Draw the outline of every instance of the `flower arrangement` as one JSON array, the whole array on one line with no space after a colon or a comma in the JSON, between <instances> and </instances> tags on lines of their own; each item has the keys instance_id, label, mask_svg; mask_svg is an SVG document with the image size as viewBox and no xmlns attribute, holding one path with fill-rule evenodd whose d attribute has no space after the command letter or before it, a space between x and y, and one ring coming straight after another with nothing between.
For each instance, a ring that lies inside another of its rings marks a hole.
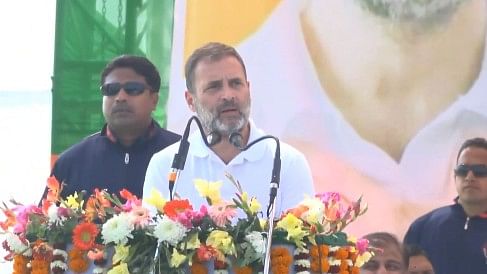
<instances>
[{"instance_id":1,"label":"flower arrangement","mask_svg":"<svg viewBox=\"0 0 487 274\"><path fill-rule=\"evenodd\" d=\"M362 204L362 197L351 203L342 202L340 194L335 192L326 192L305 199L294 208L287 211L277 223L275 229L273 243L279 243L290 244L296 248L292 249L279 247L271 252L272 272L275 274L288 273L292 262L294 262L293 273L359 273L361 266L373 256L373 249L369 247L366 239L357 240L343 232L344 228L358 217L366 212L367 206ZM282 262L278 265L274 264L274 257L279 258L275 262Z\"/></svg>"},{"instance_id":2,"label":"flower arrangement","mask_svg":"<svg viewBox=\"0 0 487 274\"><path fill-rule=\"evenodd\" d=\"M196 210L189 200L181 199L168 201L155 190L143 201L124 189L117 196L97 189L85 199L86 193L75 193L64 199L59 196L64 185L52 177L47 181L48 193L40 206L32 205L27 206L11 201L13 206L9 207L4 203L1 209L5 216L4 221L0 221L0 227L6 239L1 246L9 253L5 259L13 260L14 273L106 273L110 274L145 273L257 273L263 272L266 247L265 221L259 218L261 207L260 203L243 190L237 181L229 177L237 190L235 196L230 202L221 198L220 193L221 182L210 182L200 179L193 181L198 192L209 203ZM354 240L341 231L346 225L365 212L365 208L361 206L361 199L345 208L337 193L326 193L305 199L297 207L288 210L276 223L271 254L271 266L273 274L286 273L308 273L312 271L334 273L357 273L357 269L370 258L371 254L365 240Z\"/></svg>"}]
</instances>

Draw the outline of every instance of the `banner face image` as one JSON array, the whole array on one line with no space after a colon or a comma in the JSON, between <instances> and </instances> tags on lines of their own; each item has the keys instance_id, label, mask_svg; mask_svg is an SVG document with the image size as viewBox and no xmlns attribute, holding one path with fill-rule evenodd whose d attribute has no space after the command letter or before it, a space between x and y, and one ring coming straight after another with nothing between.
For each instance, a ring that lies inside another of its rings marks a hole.
<instances>
[{"instance_id":1,"label":"banner face image","mask_svg":"<svg viewBox=\"0 0 487 274\"><path fill-rule=\"evenodd\" d=\"M181 133L191 113L184 100L184 61L194 49L210 41L223 42L235 46L245 62L252 96L251 117L260 128L297 148L305 154L311 166L317 192L338 191L351 201L362 195L369 206L369 211L349 228L357 236L376 231L390 231L401 237L414 219L434 208L452 203L456 196L453 173L459 147L468 138L487 137L487 72L484 65L487 10L485 0L460 1L378 1L358 0L352 1L332 0L291 1L209 1L176 1L170 87L167 109L169 129ZM245 190L245 184L257 182L241 182Z\"/></svg>"}]
</instances>

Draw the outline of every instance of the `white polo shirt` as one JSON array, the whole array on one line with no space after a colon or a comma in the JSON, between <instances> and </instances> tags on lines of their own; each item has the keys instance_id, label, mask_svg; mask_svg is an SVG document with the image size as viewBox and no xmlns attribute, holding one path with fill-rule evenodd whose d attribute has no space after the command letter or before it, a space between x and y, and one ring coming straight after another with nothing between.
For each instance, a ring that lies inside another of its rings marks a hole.
<instances>
[{"instance_id":1,"label":"white polo shirt","mask_svg":"<svg viewBox=\"0 0 487 274\"><path fill-rule=\"evenodd\" d=\"M193 131L189 137L190 145L185 167L176 183L175 190L181 198L188 198L195 209L199 209L200 205L207 204L205 199L200 197L194 186L193 179L200 179L223 182L221 189L222 199L231 201L237 191L236 187L226 178L225 173L229 173L239 181L244 191L248 192L249 196L256 197L262 205L262 210L264 214L269 201L269 193L276 143L271 139L266 139L254 145L247 150L240 153L226 165L214 152L205 145L199 131ZM304 155L292 147L281 142L280 146L281 152L281 167L280 186L276 202L276 210L277 214L296 205L307 195L314 195L313 184L310 169ZM168 196L168 176L175 153L177 153L179 146L179 142L155 154L150 161L145 178L143 197L149 196L152 189L154 188ZM251 120L249 143L266 134L255 126Z\"/></svg>"}]
</instances>

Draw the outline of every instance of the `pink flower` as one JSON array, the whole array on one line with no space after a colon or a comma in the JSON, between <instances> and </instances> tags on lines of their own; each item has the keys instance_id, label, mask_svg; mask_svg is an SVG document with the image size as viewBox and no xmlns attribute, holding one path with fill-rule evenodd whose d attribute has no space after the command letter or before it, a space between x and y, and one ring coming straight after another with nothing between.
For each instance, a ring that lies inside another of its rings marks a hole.
<instances>
[{"instance_id":1,"label":"pink flower","mask_svg":"<svg viewBox=\"0 0 487 274\"><path fill-rule=\"evenodd\" d=\"M332 204L334 204L340 202L341 198L340 194L337 192L323 192L325 193L320 193L315 195L315 197L319 198L325 205Z\"/></svg>"},{"instance_id":2,"label":"pink flower","mask_svg":"<svg viewBox=\"0 0 487 274\"><path fill-rule=\"evenodd\" d=\"M150 220L149 210L139 205L132 205L129 214L131 218L132 222L135 226L137 228L143 228L149 224Z\"/></svg>"},{"instance_id":3,"label":"pink flower","mask_svg":"<svg viewBox=\"0 0 487 274\"><path fill-rule=\"evenodd\" d=\"M37 214L42 215L42 211L39 207L32 205L28 205L30 206L19 206L13 209L14 212L17 212L17 222L14 227L13 230L14 234L24 233L26 229L30 214Z\"/></svg>"},{"instance_id":4,"label":"pink flower","mask_svg":"<svg viewBox=\"0 0 487 274\"><path fill-rule=\"evenodd\" d=\"M214 221L217 226L222 227L229 221L234 217L235 217L237 213L236 209L232 207L230 203L226 202L220 202L220 203L213 205L209 208L209 215L213 221Z\"/></svg>"},{"instance_id":5,"label":"pink flower","mask_svg":"<svg viewBox=\"0 0 487 274\"><path fill-rule=\"evenodd\" d=\"M366 239L362 238L362 239L357 240L356 247L359 252L359 254L361 254L367 251L368 245L369 245L369 241Z\"/></svg>"},{"instance_id":6,"label":"pink flower","mask_svg":"<svg viewBox=\"0 0 487 274\"><path fill-rule=\"evenodd\" d=\"M208 215L208 211L206 207L207 206L202 205L199 211L195 211L188 209L183 212L179 213L177 215L175 220L182 224L187 228L190 229L194 226L198 226L200 225L203 218Z\"/></svg>"},{"instance_id":7,"label":"pink flower","mask_svg":"<svg viewBox=\"0 0 487 274\"><path fill-rule=\"evenodd\" d=\"M122 207L122 210L125 212L129 212L133 210L133 208L137 207L141 207L142 205L142 201L140 199L134 198L135 199L127 200L125 203Z\"/></svg>"},{"instance_id":8,"label":"pink flower","mask_svg":"<svg viewBox=\"0 0 487 274\"><path fill-rule=\"evenodd\" d=\"M180 223L185 227L189 229L190 229L193 227L192 220L193 211L188 209L185 210L185 211L178 213L175 219L176 221Z\"/></svg>"}]
</instances>

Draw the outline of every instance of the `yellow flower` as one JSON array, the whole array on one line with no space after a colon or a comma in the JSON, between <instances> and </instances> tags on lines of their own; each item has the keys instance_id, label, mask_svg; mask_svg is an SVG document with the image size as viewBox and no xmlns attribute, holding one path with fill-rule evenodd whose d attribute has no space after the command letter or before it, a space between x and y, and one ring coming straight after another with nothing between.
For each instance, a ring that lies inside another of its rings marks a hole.
<instances>
[{"instance_id":1,"label":"yellow flower","mask_svg":"<svg viewBox=\"0 0 487 274\"><path fill-rule=\"evenodd\" d=\"M106 273L108 274L130 274L128 267L126 263L121 263L113 268Z\"/></svg>"},{"instance_id":2,"label":"yellow flower","mask_svg":"<svg viewBox=\"0 0 487 274\"><path fill-rule=\"evenodd\" d=\"M227 255L231 255L235 254L235 246L234 246L232 237L226 231L214 230L213 230L208 237L206 241L206 244L213 247Z\"/></svg>"},{"instance_id":3,"label":"yellow flower","mask_svg":"<svg viewBox=\"0 0 487 274\"><path fill-rule=\"evenodd\" d=\"M241 199L243 203L247 203L248 197L248 193L244 191L241 195Z\"/></svg>"},{"instance_id":4,"label":"yellow flower","mask_svg":"<svg viewBox=\"0 0 487 274\"><path fill-rule=\"evenodd\" d=\"M144 199L147 203L155 207L158 211L162 213L163 212L163 208L167 201L163 197L161 193L155 189L151 189L150 195L148 198Z\"/></svg>"},{"instance_id":5,"label":"yellow flower","mask_svg":"<svg viewBox=\"0 0 487 274\"><path fill-rule=\"evenodd\" d=\"M180 266L186 259L186 256L182 254L179 253L175 247L173 250L172 256L171 254L170 265L171 267L176 268Z\"/></svg>"},{"instance_id":6,"label":"yellow flower","mask_svg":"<svg viewBox=\"0 0 487 274\"><path fill-rule=\"evenodd\" d=\"M78 195L76 191L74 194L70 195L66 198L66 206L72 209L77 209L82 207L83 205L83 201L81 201L81 205L78 201Z\"/></svg>"},{"instance_id":7,"label":"yellow flower","mask_svg":"<svg viewBox=\"0 0 487 274\"><path fill-rule=\"evenodd\" d=\"M127 246L122 245L118 245L116 246L115 247L115 253L113 256L112 260L114 264L125 261L129 254L129 247Z\"/></svg>"},{"instance_id":8,"label":"yellow flower","mask_svg":"<svg viewBox=\"0 0 487 274\"><path fill-rule=\"evenodd\" d=\"M256 198L252 198L250 201L249 206L249 210L250 208L251 213L255 214L257 212L261 209L261 205Z\"/></svg>"},{"instance_id":9,"label":"yellow flower","mask_svg":"<svg viewBox=\"0 0 487 274\"><path fill-rule=\"evenodd\" d=\"M295 229L296 227L300 227L302 225L302 221L292 214L290 213L289 213L277 223L277 227L281 228L287 231Z\"/></svg>"},{"instance_id":10,"label":"yellow flower","mask_svg":"<svg viewBox=\"0 0 487 274\"><path fill-rule=\"evenodd\" d=\"M198 233L193 233L189 239L189 240L181 244L181 247L187 249L196 249L200 247L201 245L201 243L198 237Z\"/></svg>"},{"instance_id":11,"label":"yellow flower","mask_svg":"<svg viewBox=\"0 0 487 274\"><path fill-rule=\"evenodd\" d=\"M207 199L211 204L215 204L219 202L221 199L220 193L220 189L222 185L222 182L218 181L214 182L210 182L202 179L195 179L194 182L196 188L200 196Z\"/></svg>"},{"instance_id":12,"label":"yellow flower","mask_svg":"<svg viewBox=\"0 0 487 274\"><path fill-rule=\"evenodd\" d=\"M363 253L358 255L355 262L355 266L360 268L361 267L372 258L374 254L370 252L365 252Z\"/></svg>"},{"instance_id":13,"label":"yellow flower","mask_svg":"<svg viewBox=\"0 0 487 274\"><path fill-rule=\"evenodd\" d=\"M302 226L303 222L291 213L288 213L284 218L277 223L277 227L286 230L288 234L287 239L294 242L298 247L302 247L304 244L303 239L307 234L307 232L302 230Z\"/></svg>"}]
</instances>

